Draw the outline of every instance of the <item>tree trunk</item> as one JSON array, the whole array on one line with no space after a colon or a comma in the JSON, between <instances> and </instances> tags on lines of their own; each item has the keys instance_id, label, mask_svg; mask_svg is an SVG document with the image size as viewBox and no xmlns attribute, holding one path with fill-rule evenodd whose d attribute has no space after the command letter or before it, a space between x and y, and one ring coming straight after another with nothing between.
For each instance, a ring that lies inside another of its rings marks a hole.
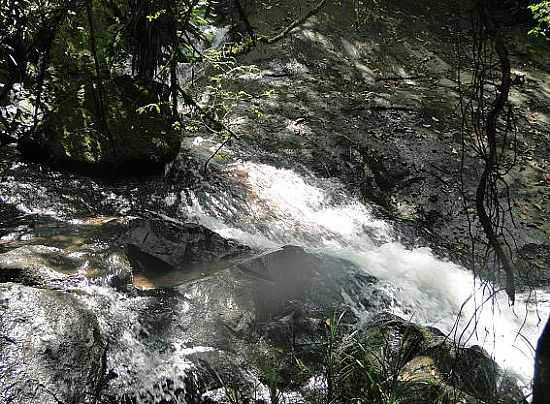
<instances>
[{"instance_id":1,"label":"tree trunk","mask_svg":"<svg viewBox=\"0 0 550 404\"><path fill-rule=\"evenodd\" d=\"M92 94L97 112L99 122L99 126L107 137L111 146L113 155L116 160L117 151L113 135L112 134L109 129L106 115L105 100L105 94L103 85L103 81L101 69L97 51L97 46L95 28L93 13L93 6L91 0L86 0L86 10L89 27L89 46L93 57L95 70L95 80L96 88L92 87Z\"/></svg>"},{"instance_id":2,"label":"tree trunk","mask_svg":"<svg viewBox=\"0 0 550 404\"><path fill-rule=\"evenodd\" d=\"M536 350L535 365L533 384L533 399L532 404L550 404L550 315L545 327L538 341Z\"/></svg>"}]
</instances>

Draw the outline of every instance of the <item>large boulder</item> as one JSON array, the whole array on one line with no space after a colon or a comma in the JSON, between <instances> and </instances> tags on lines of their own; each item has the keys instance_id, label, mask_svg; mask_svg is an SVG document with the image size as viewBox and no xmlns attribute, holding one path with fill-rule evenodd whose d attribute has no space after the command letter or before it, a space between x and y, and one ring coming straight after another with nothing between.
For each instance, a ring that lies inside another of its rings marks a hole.
<instances>
[{"instance_id":1,"label":"large boulder","mask_svg":"<svg viewBox=\"0 0 550 404\"><path fill-rule=\"evenodd\" d=\"M237 257L250 252L249 248L233 240L225 239L218 234L201 225L193 223L184 223L173 221L149 219L135 219L130 221L127 232L124 237L127 244L135 246L147 253L154 255L175 267L185 270L186 266L204 262L215 262L219 260Z\"/></svg>"},{"instance_id":2,"label":"large boulder","mask_svg":"<svg viewBox=\"0 0 550 404\"><path fill-rule=\"evenodd\" d=\"M124 244L127 256L134 270L134 281L142 281L142 286L149 288L170 287L217 272L252 254L249 248L233 240L225 239L216 233L198 224L166 221L150 219L134 219L129 223L125 233L121 236L120 243Z\"/></svg>"},{"instance_id":3,"label":"large boulder","mask_svg":"<svg viewBox=\"0 0 550 404\"><path fill-rule=\"evenodd\" d=\"M474 404L483 402L516 403L524 402L522 392L514 378L506 374L482 348L477 346L467 347L455 344L452 339L434 328L421 326L386 312L376 314L365 322L358 333L352 338L346 338L339 348L339 356L343 359L339 366L352 370L344 380L341 386L344 396L357 394L358 389L377 391L381 388L398 395L401 401L409 404L425 402L462 402Z\"/></svg>"},{"instance_id":4,"label":"large boulder","mask_svg":"<svg viewBox=\"0 0 550 404\"><path fill-rule=\"evenodd\" d=\"M89 311L83 307L81 302L72 295L64 292L38 289L10 283L0 284L0 404L22 404L35 403L48 404L71 403L93 403L101 386L105 362L104 357L106 345L101 335L96 317Z\"/></svg>"},{"instance_id":5,"label":"large boulder","mask_svg":"<svg viewBox=\"0 0 550 404\"><path fill-rule=\"evenodd\" d=\"M47 159L48 163L64 167L80 170L92 175L103 174L115 175L120 173L131 174L150 173L164 168L164 164L175 158L180 148L180 137L174 127L165 103L158 97L164 90L159 84L141 82L128 76L120 76L102 83L103 93L100 101L96 84L89 81L70 81L55 96L55 109L47 112L43 121L36 132L19 140L20 150L27 156L39 160Z\"/></svg>"}]
</instances>

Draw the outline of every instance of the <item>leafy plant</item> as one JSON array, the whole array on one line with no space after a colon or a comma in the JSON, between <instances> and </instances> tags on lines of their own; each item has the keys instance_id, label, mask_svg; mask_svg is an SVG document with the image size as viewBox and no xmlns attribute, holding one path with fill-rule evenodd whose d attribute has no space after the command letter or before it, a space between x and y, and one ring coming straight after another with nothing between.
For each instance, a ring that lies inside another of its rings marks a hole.
<instances>
[{"instance_id":1,"label":"leafy plant","mask_svg":"<svg viewBox=\"0 0 550 404\"><path fill-rule=\"evenodd\" d=\"M538 35L542 36L547 37L550 32L550 0L540 0L539 2L529 5L528 7L532 14L533 18L536 22L536 26L529 31L529 34L534 35Z\"/></svg>"}]
</instances>

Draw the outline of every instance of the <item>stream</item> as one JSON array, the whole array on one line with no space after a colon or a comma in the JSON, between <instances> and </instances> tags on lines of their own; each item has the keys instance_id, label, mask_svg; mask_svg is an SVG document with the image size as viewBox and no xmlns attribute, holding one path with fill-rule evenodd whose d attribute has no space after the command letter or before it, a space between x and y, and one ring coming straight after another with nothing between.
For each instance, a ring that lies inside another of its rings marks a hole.
<instances>
[{"instance_id":1,"label":"stream","mask_svg":"<svg viewBox=\"0 0 550 404\"><path fill-rule=\"evenodd\" d=\"M406 248L399 240L399 236L390 224L374 217L369 208L356 199L337 190L338 185L317 180L318 186L308 184L304 178L291 170L247 162L233 166L232 170L245 177L251 194L246 212L228 212L222 209L206 212L198 202L182 208L189 216L225 237L235 239L252 246L265 249L287 244L295 244L350 260L381 280L392 298L391 311L410 320L435 327L452 335L463 344L481 346L493 355L500 365L517 373L526 385L532 378L534 353L533 349L544 324L540 319L546 319L550 310L550 294L542 289L518 294L515 307L510 307L504 291L497 292L494 299L489 298L495 291L491 286L475 279L471 273L455 263L437 258L428 247ZM216 201L216 196L212 196L214 205L223 207L223 199Z\"/></svg>"},{"instance_id":2,"label":"stream","mask_svg":"<svg viewBox=\"0 0 550 404\"><path fill-rule=\"evenodd\" d=\"M2 253L24 245L45 244L70 251L75 239L87 236L80 230L72 230L96 217L126 218L147 214L167 222L200 224L227 239L233 239L257 251L270 251L289 244L303 247L308 251L348 260L379 280L378 286L386 296L386 309L408 320L436 327L464 345L480 345L504 368L514 372L527 387L532 379L534 347L550 310L550 294L543 290L520 293L513 308L509 306L505 292L498 292L491 298L495 288L476 279L464 268L450 261L436 257L428 247L407 248L400 240L401 236L389 222L376 218L371 208L347 192L344 186L333 180L316 178L309 174L249 161L239 161L224 165L213 179L191 188L156 178L105 183L74 175L62 174L38 165L20 161L15 151L6 149L1 157L0 203L16 207L22 218L37 216L55 219L56 226L42 225L28 231L19 223L16 227L5 226L0 243ZM143 390L147 380L154 383L161 378L178 381L190 366L187 356L197 352L207 353L213 350L207 340L202 344L189 343L182 330L201 328L186 321L189 303L169 296L156 301L147 295L130 297L102 284L77 285L79 295L88 307L99 316L99 327L118 335L108 359L117 376L112 388ZM225 298L224 291L213 287L211 292L220 296L196 296L205 291L189 286L184 295L211 301ZM170 350L158 346L157 339L150 338L150 330L136 329L135 324L154 324ZM90 249L97 252L106 247L95 238ZM78 271L89 270L90 263L83 259ZM70 257L79 260L79 252Z\"/></svg>"}]
</instances>

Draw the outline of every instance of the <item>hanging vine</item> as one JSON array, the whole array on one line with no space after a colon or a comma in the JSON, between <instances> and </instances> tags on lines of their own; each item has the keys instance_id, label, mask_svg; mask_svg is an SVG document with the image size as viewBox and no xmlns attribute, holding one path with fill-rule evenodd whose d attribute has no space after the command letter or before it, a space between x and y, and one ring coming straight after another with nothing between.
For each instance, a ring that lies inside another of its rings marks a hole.
<instances>
[{"instance_id":1,"label":"hanging vine","mask_svg":"<svg viewBox=\"0 0 550 404\"><path fill-rule=\"evenodd\" d=\"M459 79L461 96L462 130L462 156L472 149L476 159L482 163L481 173L476 190L474 205L479 223L487 241L485 265L495 264L488 273L504 274L504 288L513 305L515 298L515 271L512 256L513 239L506 229L505 222L508 216L513 221L508 185L505 178L515 165L517 157L516 127L513 107L508 101L512 83L510 61L504 33L496 20L496 0L478 0L472 14L471 82L465 84ZM461 172L464 176L464 157ZM467 214L469 206L465 206ZM479 273L474 266L474 272Z\"/></svg>"}]
</instances>

